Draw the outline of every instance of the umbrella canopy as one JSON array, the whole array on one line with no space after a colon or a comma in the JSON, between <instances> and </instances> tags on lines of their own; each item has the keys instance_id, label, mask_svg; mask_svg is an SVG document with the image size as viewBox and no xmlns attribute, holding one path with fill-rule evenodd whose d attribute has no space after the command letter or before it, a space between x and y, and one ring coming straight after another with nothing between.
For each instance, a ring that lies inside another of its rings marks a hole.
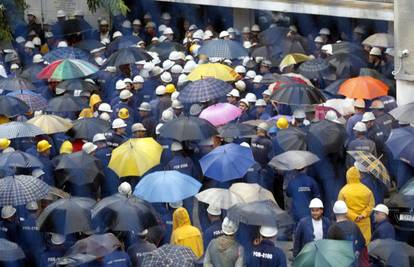
<instances>
[{"instance_id":1,"label":"umbrella canopy","mask_svg":"<svg viewBox=\"0 0 414 267\"><path fill-rule=\"evenodd\" d=\"M271 27L263 31L259 34L259 38L260 42L261 43L265 45L271 45L276 44L280 42L285 39L287 35L290 30L286 27L281 27L277 26L275 27Z\"/></svg>"},{"instance_id":2,"label":"umbrella canopy","mask_svg":"<svg viewBox=\"0 0 414 267\"><path fill-rule=\"evenodd\" d=\"M268 190L262 187L256 183L233 183L229 189L232 192L236 194L242 198L244 202L248 203L258 201L266 200L270 200L276 203L276 202L272 193Z\"/></svg>"},{"instance_id":3,"label":"umbrella canopy","mask_svg":"<svg viewBox=\"0 0 414 267\"><path fill-rule=\"evenodd\" d=\"M349 98L374 99L388 94L388 87L385 83L380 80L373 78L369 76L360 76L358 77L349 79L342 83L339 89L338 93L345 96Z\"/></svg>"},{"instance_id":4,"label":"umbrella canopy","mask_svg":"<svg viewBox=\"0 0 414 267\"><path fill-rule=\"evenodd\" d=\"M181 90L178 98L181 102L186 103L196 103L205 101L214 100L226 96L226 94L232 90L232 86L224 81L213 78L206 78L190 83Z\"/></svg>"},{"instance_id":5,"label":"umbrella canopy","mask_svg":"<svg viewBox=\"0 0 414 267\"><path fill-rule=\"evenodd\" d=\"M319 266L330 267L347 267L351 265L355 260L355 256L352 241L337 240L323 239L321 240L313 241L305 245L301 251L294 260L293 265L295 267Z\"/></svg>"},{"instance_id":6,"label":"umbrella canopy","mask_svg":"<svg viewBox=\"0 0 414 267\"><path fill-rule=\"evenodd\" d=\"M143 177L136 186L134 191L134 195L141 199L151 202L161 202L165 203L172 202L177 202L189 197L193 196L198 193L201 187L201 183L196 180L192 177L174 170L169 171L160 171L151 173Z\"/></svg>"},{"instance_id":7,"label":"umbrella canopy","mask_svg":"<svg viewBox=\"0 0 414 267\"><path fill-rule=\"evenodd\" d=\"M282 60L279 65L280 70L283 70L285 67L297 64L303 62L311 60L312 58L304 54L298 53L292 53L294 54L289 54L285 56Z\"/></svg>"},{"instance_id":8,"label":"umbrella canopy","mask_svg":"<svg viewBox=\"0 0 414 267\"><path fill-rule=\"evenodd\" d=\"M328 154L333 153L337 153L343 149L346 138L346 133L345 128L342 124L327 120L322 120L316 123L312 123L309 127L307 138L308 140L308 146L310 151L315 151L315 153L322 152Z\"/></svg>"},{"instance_id":9,"label":"umbrella canopy","mask_svg":"<svg viewBox=\"0 0 414 267\"><path fill-rule=\"evenodd\" d=\"M14 78L10 78L0 79L0 90L10 91L19 90L33 90L36 88L35 87L30 81L20 77L12 77Z\"/></svg>"},{"instance_id":10,"label":"umbrella canopy","mask_svg":"<svg viewBox=\"0 0 414 267\"><path fill-rule=\"evenodd\" d=\"M70 120L55 115L51 115L47 114L46 115L42 115L36 116L26 122L32 124L40 128L46 134L52 134L61 132L65 132L72 128L73 126Z\"/></svg>"},{"instance_id":11,"label":"umbrella canopy","mask_svg":"<svg viewBox=\"0 0 414 267\"><path fill-rule=\"evenodd\" d=\"M19 260L25 258L25 255L23 251L19 246L18 244L7 240L8 239L0 238L0 262L10 262Z\"/></svg>"},{"instance_id":12,"label":"umbrella canopy","mask_svg":"<svg viewBox=\"0 0 414 267\"><path fill-rule=\"evenodd\" d=\"M144 50L134 47L130 47L128 48L124 48L120 49L111 55L105 62L102 67L104 68L108 66L118 66L128 64L133 64L138 61L145 60L152 60L152 57Z\"/></svg>"},{"instance_id":13,"label":"umbrella canopy","mask_svg":"<svg viewBox=\"0 0 414 267\"><path fill-rule=\"evenodd\" d=\"M29 112L29 107L25 102L18 98L12 96L0 95L0 114L5 116L8 117L12 117L23 114Z\"/></svg>"},{"instance_id":14,"label":"umbrella canopy","mask_svg":"<svg viewBox=\"0 0 414 267\"><path fill-rule=\"evenodd\" d=\"M234 120L240 116L242 112L241 109L229 103L219 103L212 105L203 110L200 114L199 117L208 121L214 125L215 126L220 126Z\"/></svg>"},{"instance_id":15,"label":"umbrella canopy","mask_svg":"<svg viewBox=\"0 0 414 267\"><path fill-rule=\"evenodd\" d=\"M184 46L176 42L162 42L156 45L153 45L148 48L148 51L157 53L161 59L168 59L169 55L172 51L178 51L185 52L186 50Z\"/></svg>"},{"instance_id":16,"label":"umbrella canopy","mask_svg":"<svg viewBox=\"0 0 414 267\"><path fill-rule=\"evenodd\" d=\"M369 255L380 260L386 266L394 266L407 267L412 266L414 255L414 247L410 246L406 242L402 242L392 239L377 239L373 241L368 245L368 251ZM410 262L410 257L412 258Z\"/></svg>"},{"instance_id":17,"label":"umbrella canopy","mask_svg":"<svg viewBox=\"0 0 414 267\"><path fill-rule=\"evenodd\" d=\"M240 222L251 225L281 227L293 224L294 223L291 217L274 202L270 200L265 200L263 201L258 201L247 203L241 203L237 204L230 208L227 212L227 217L233 221Z\"/></svg>"},{"instance_id":18,"label":"umbrella canopy","mask_svg":"<svg viewBox=\"0 0 414 267\"><path fill-rule=\"evenodd\" d=\"M116 39L110 43L106 49L106 54L109 55L110 55L123 48L136 47L138 42L142 40L138 36L130 35L128 36L122 36Z\"/></svg>"},{"instance_id":19,"label":"umbrella canopy","mask_svg":"<svg viewBox=\"0 0 414 267\"><path fill-rule=\"evenodd\" d=\"M192 116L190 117L183 116L165 123L160 129L160 134L162 137L169 138L179 141L204 140L218 134L217 130L211 123L206 120Z\"/></svg>"},{"instance_id":20,"label":"umbrella canopy","mask_svg":"<svg viewBox=\"0 0 414 267\"><path fill-rule=\"evenodd\" d=\"M276 140L281 149L285 151L294 150L307 150L306 135L306 133L302 130L298 128L294 127L290 127L288 128L279 130L276 135Z\"/></svg>"},{"instance_id":21,"label":"umbrella canopy","mask_svg":"<svg viewBox=\"0 0 414 267\"><path fill-rule=\"evenodd\" d=\"M0 179L0 206L4 206L9 205L15 206L24 205L32 201L36 201L46 197L50 191L51 187L41 180L36 178L32 176L20 175L10 176Z\"/></svg>"},{"instance_id":22,"label":"umbrella canopy","mask_svg":"<svg viewBox=\"0 0 414 267\"><path fill-rule=\"evenodd\" d=\"M414 178L409 179L404 185L399 191L399 192L391 196L390 200L388 201L386 205L391 209L396 207L397 208L405 208L412 209L410 208L414 206Z\"/></svg>"},{"instance_id":23,"label":"umbrella canopy","mask_svg":"<svg viewBox=\"0 0 414 267\"><path fill-rule=\"evenodd\" d=\"M100 42L98 40L92 39L85 39L87 40L83 40L78 43L75 44L74 47L85 51L89 53L93 50L96 49L101 48L105 48L105 45L104 45Z\"/></svg>"},{"instance_id":24,"label":"umbrella canopy","mask_svg":"<svg viewBox=\"0 0 414 267\"><path fill-rule=\"evenodd\" d=\"M338 94L338 93L340 86L347 80L345 79L337 79L337 80L328 85L327 87L323 89L323 92L330 94L328 95L337 96Z\"/></svg>"},{"instance_id":25,"label":"umbrella canopy","mask_svg":"<svg viewBox=\"0 0 414 267\"><path fill-rule=\"evenodd\" d=\"M187 247L167 244L165 244L157 249L145 255L143 261L141 265L143 267L151 267L155 266L162 267L190 267L194 266L194 264L196 257L191 249Z\"/></svg>"},{"instance_id":26,"label":"umbrella canopy","mask_svg":"<svg viewBox=\"0 0 414 267\"><path fill-rule=\"evenodd\" d=\"M396 108L390 111L389 114L393 116L396 120L408 123L414 123L414 118L412 115L414 111L414 101L413 103L409 103L404 105L399 106Z\"/></svg>"},{"instance_id":27,"label":"umbrella canopy","mask_svg":"<svg viewBox=\"0 0 414 267\"><path fill-rule=\"evenodd\" d=\"M71 197L67 199L60 199L52 203L45 208L39 216L37 220L37 225L40 231L58 233L64 235L80 232L86 232L92 230L91 217L91 208L97 203L93 199L81 197Z\"/></svg>"},{"instance_id":28,"label":"umbrella canopy","mask_svg":"<svg viewBox=\"0 0 414 267\"><path fill-rule=\"evenodd\" d=\"M63 171L64 175L60 177L59 181L62 186L66 181L78 185L90 184L94 182L97 177L101 174L101 168L99 162L97 158L83 151L79 151L74 153L68 154L64 154L60 159L55 169L56 171L61 170Z\"/></svg>"},{"instance_id":29,"label":"umbrella canopy","mask_svg":"<svg viewBox=\"0 0 414 267\"><path fill-rule=\"evenodd\" d=\"M96 66L86 61L79 59L65 59L61 60L56 60L46 67L36 76L40 79L49 79L61 81L64 80L79 78L85 77L95 73L99 70Z\"/></svg>"},{"instance_id":30,"label":"umbrella canopy","mask_svg":"<svg viewBox=\"0 0 414 267\"><path fill-rule=\"evenodd\" d=\"M248 51L244 48L240 42L229 40L217 39L219 40L212 40L206 43L198 50L198 55L202 54L206 55L210 58L234 59L242 57L248 56Z\"/></svg>"},{"instance_id":31,"label":"umbrella canopy","mask_svg":"<svg viewBox=\"0 0 414 267\"><path fill-rule=\"evenodd\" d=\"M43 168L43 165L38 158L28 153L27 153L17 150L14 151L0 154L0 166L9 167L31 168Z\"/></svg>"},{"instance_id":32,"label":"umbrella canopy","mask_svg":"<svg viewBox=\"0 0 414 267\"><path fill-rule=\"evenodd\" d=\"M325 103L324 102L321 106L332 109L336 112L337 112L337 115L344 116L349 115L354 113L353 101L355 100L351 99L344 99L335 98L327 100Z\"/></svg>"},{"instance_id":33,"label":"umbrella canopy","mask_svg":"<svg viewBox=\"0 0 414 267\"><path fill-rule=\"evenodd\" d=\"M52 50L43 56L43 59L48 62L51 63L58 60L67 59L74 59L87 60L90 56L90 54L78 48L74 47L59 47Z\"/></svg>"},{"instance_id":34,"label":"umbrella canopy","mask_svg":"<svg viewBox=\"0 0 414 267\"><path fill-rule=\"evenodd\" d=\"M217 147L199 160L204 176L223 182L243 177L251 166L255 163L252 152L250 148L241 146L237 144L232 143Z\"/></svg>"},{"instance_id":35,"label":"umbrella canopy","mask_svg":"<svg viewBox=\"0 0 414 267\"><path fill-rule=\"evenodd\" d=\"M33 93L32 91L26 90L22 90L24 91L15 91L7 94L8 96L12 96L18 98L27 104L29 107L30 112L38 111L43 110L47 107L47 101L44 97L39 94Z\"/></svg>"},{"instance_id":36,"label":"umbrella canopy","mask_svg":"<svg viewBox=\"0 0 414 267\"><path fill-rule=\"evenodd\" d=\"M386 33L376 33L372 35L371 35L365 39L362 43L364 45L368 45L372 47L379 47L383 48L394 47L394 36L390 34Z\"/></svg>"},{"instance_id":37,"label":"umbrella canopy","mask_svg":"<svg viewBox=\"0 0 414 267\"><path fill-rule=\"evenodd\" d=\"M332 44L332 52L333 54L346 53L350 54L355 55L361 58L366 58L366 55L361 45L358 45L358 44L346 41L342 41L340 42L339 42Z\"/></svg>"},{"instance_id":38,"label":"umbrella canopy","mask_svg":"<svg viewBox=\"0 0 414 267\"><path fill-rule=\"evenodd\" d=\"M38 135L42 135L45 133L39 128L31 124L24 122L13 121L8 123L2 124L0 126L0 138L5 138L10 139L28 137L33 137Z\"/></svg>"},{"instance_id":39,"label":"umbrella canopy","mask_svg":"<svg viewBox=\"0 0 414 267\"><path fill-rule=\"evenodd\" d=\"M43 64L32 64L23 70L23 71L20 75L20 77L26 79L31 82L34 83L39 81L38 77L37 79L37 74L41 72L47 65Z\"/></svg>"},{"instance_id":40,"label":"umbrella canopy","mask_svg":"<svg viewBox=\"0 0 414 267\"><path fill-rule=\"evenodd\" d=\"M342 78L344 79L352 77L358 76L361 68L363 68L367 66L367 62L359 57L352 54L346 53L337 53L327 58L328 63L334 67L335 67L336 71L337 78Z\"/></svg>"},{"instance_id":41,"label":"umbrella canopy","mask_svg":"<svg viewBox=\"0 0 414 267\"><path fill-rule=\"evenodd\" d=\"M255 135L256 133L256 128L255 126L241 123L229 123L225 125L218 128L219 135L224 138L234 138L247 137L251 137Z\"/></svg>"},{"instance_id":42,"label":"umbrella canopy","mask_svg":"<svg viewBox=\"0 0 414 267\"><path fill-rule=\"evenodd\" d=\"M221 80L227 82L231 81L235 81L241 78L241 77L238 73L234 71L234 69L226 65L218 63L209 63L205 64L201 64L194 68L188 76L188 80L193 81L194 81L207 78L213 78Z\"/></svg>"},{"instance_id":43,"label":"umbrella canopy","mask_svg":"<svg viewBox=\"0 0 414 267\"><path fill-rule=\"evenodd\" d=\"M227 189L217 188L211 188L203 191L197 194L196 197L198 201L206 203L212 206L217 207L223 209L228 209L233 206L239 203L244 203L244 201L242 197L235 193Z\"/></svg>"},{"instance_id":44,"label":"umbrella canopy","mask_svg":"<svg viewBox=\"0 0 414 267\"><path fill-rule=\"evenodd\" d=\"M163 149L160 144L156 142L153 138L132 138L125 142L117 148L113 150L110 161L108 167L115 171L115 172L119 177L132 176L141 176L150 169L160 163L160 159L161 155Z\"/></svg>"},{"instance_id":45,"label":"umbrella canopy","mask_svg":"<svg viewBox=\"0 0 414 267\"><path fill-rule=\"evenodd\" d=\"M392 129L390 135L385 144L392 153L394 159L401 159L405 162L409 163L410 165L414 165L414 157L413 153L414 149L414 127L404 127L400 128Z\"/></svg>"},{"instance_id":46,"label":"umbrella canopy","mask_svg":"<svg viewBox=\"0 0 414 267\"><path fill-rule=\"evenodd\" d=\"M377 178L381 180L386 186L390 187L390 177L386 168L381 161L370 153L365 151L347 151L353 158L361 164L373 175Z\"/></svg>"},{"instance_id":47,"label":"umbrella canopy","mask_svg":"<svg viewBox=\"0 0 414 267\"><path fill-rule=\"evenodd\" d=\"M307 151L296 150L292 150L283 153L272 158L272 159L269 163L269 165L277 169L286 171L291 170L299 170L311 165L320 160L316 155L312 153Z\"/></svg>"},{"instance_id":48,"label":"umbrella canopy","mask_svg":"<svg viewBox=\"0 0 414 267\"><path fill-rule=\"evenodd\" d=\"M95 234L88 237L80 240L75 243L66 253L66 255L81 254L87 254L92 255L98 258L103 257L111 253L121 246L121 242L115 236L113 233L106 233L104 234Z\"/></svg>"},{"instance_id":49,"label":"umbrella canopy","mask_svg":"<svg viewBox=\"0 0 414 267\"><path fill-rule=\"evenodd\" d=\"M137 233L156 225L158 225L156 217L151 206L147 203L135 197L129 197L119 196L113 197L111 196L109 201L105 201L101 200L94 208L92 211L92 220L101 226L103 231L109 229L113 231L133 231Z\"/></svg>"},{"instance_id":50,"label":"umbrella canopy","mask_svg":"<svg viewBox=\"0 0 414 267\"><path fill-rule=\"evenodd\" d=\"M274 100L280 103L294 105L308 105L321 104L326 100L320 91L311 86L304 84L286 84L281 89L274 92L271 97L273 101Z\"/></svg>"},{"instance_id":51,"label":"umbrella canopy","mask_svg":"<svg viewBox=\"0 0 414 267\"><path fill-rule=\"evenodd\" d=\"M92 140L94 135L98 133L103 133L107 132L110 128L111 126L109 122L98 118L82 118L77 120L73 121L73 127L70 132L74 138L79 139L83 139L91 141Z\"/></svg>"},{"instance_id":52,"label":"umbrella canopy","mask_svg":"<svg viewBox=\"0 0 414 267\"><path fill-rule=\"evenodd\" d=\"M300 65L299 68L299 73L303 75L309 79L319 79L324 78L330 76L335 73L335 69L330 65L325 60L321 58L316 58L318 59L313 59L305 62Z\"/></svg>"},{"instance_id":53,"label":"umbrella canopy","mask_svg":"<svg viewBox=\"0 0 414 267\"><path fill-rule=\"evenodd\" d=\"M53 112L73 112L80 111L87 106L86 104L82 102L80 98L72 96L68 94L65 94L65 95L52 98L48 103L47 108L46 106L46 111Z\"/></svg>"},{"instance_id":54,"label":"umbrella canopy","mask_svg":"<svg viewBox=\"0 0 414 267\"><path fill-rule=\"evenodd\" d=\"M66 80L60 83L59 83L57 87L63 89L67 91L71 91L80 90L92 92L93 91L97 91L99 90L98 86L97 86L94 84L81 79L72 79L70 80Z\"/></svg>"}]
</instances>

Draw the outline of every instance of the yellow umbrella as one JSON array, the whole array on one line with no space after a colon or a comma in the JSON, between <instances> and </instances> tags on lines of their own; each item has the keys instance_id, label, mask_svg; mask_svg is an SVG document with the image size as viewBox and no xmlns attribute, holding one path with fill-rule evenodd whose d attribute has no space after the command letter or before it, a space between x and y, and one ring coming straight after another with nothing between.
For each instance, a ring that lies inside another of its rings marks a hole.
<instances>
[{"instance_id":1,"label":"yellow umbrella","mask_svg":"<svg viewBox=\"0 0 414 267\"><path fill-rule=\"evenodd\" d=\"M304 54L298 53L294 53L286 55L280 63L279 66L280 70L282 70L286 67L292 65L307 61L312 59L311 57Z\"/></svg>"},{"instance_id":2,"label":"yellow umbrella","mask_svg":"<svg viewBox=\"0 0 414 267\"><path fill-rule=\"evenodd\" d=\"M73 127L73 125L71 121L67 119L54 115L39 115L27 121L27 122L36 126L43 130L46 134L52 134L61 132L65 132Z\"/></svg>"},{"instance_id":3,"label":"yellow umbrella","mask_svg":"<svg viewBox=\"0 0 414 267\"><path fill-rule=\"evenodd\" d=\"M160 163L160 159L163 147L152 138L133 138L128 140L117 148L113 150L111 158L108 166L120 177L131 176L141 176L147 171L156 165Z\"/></svg>"},{"instance_id":4,"label":"yellow umbrella","mask_svg":"<svg viewBox=\"0 0 414 267\"><path fill-rule=\"evenodd\" d=\"M235 81L241 78L239 74L234 71L234 69L226 65L218 63L209 63L207 64L202 64L196 67L188 76L188 80L193 81L194 81L206 78L214 78L225 81Z\"/></svg>"}]
</instances>

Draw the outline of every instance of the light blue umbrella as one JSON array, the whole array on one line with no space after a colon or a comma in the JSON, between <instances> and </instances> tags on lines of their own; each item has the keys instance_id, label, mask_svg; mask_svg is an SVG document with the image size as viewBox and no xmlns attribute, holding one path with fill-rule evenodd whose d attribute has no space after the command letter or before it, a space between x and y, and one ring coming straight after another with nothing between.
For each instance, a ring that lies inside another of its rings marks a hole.
<instances>
[{"instance_id":1,"label":"light blue umbrella","mask_svg":"<svg viewBox=\"0 0 414 267\"><path fill-rule=\"evenodd\" d=\"M151 202L177 202L189 197L193 196L198 193L201 187L201 183L196 180L192 177L174 170L169 171L160 171L149 174L143 177L141 181L136 186L133 194L139 198Z\"/></svg>"},{"instance_id":2,"label":"light blue umbrella","mask_svg":"<svg viewBox=\"0 0 414 267\"><path fill-rule=\"evenodd\" d=\"M248 170L255 162L251 149L240 145L231 143L226 145L220 146L216 148L212 151L200 159L200 163L204 176L214 179L218 181L223 182L235 179L241 178L245 175Z\"/></svg>"}]
</instances>

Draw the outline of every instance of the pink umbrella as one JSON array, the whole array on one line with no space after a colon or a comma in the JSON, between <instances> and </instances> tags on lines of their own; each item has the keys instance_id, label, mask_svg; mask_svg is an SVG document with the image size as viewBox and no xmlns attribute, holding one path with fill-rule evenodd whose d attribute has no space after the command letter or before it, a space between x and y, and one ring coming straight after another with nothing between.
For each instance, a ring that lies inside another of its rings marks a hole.
<instances>
[{"instance_id":1,"label":"pink umbrella","mask_svg":"<svg viewBox=\"0 0 414 267\"><path fill-rule=\"evenodd\" d=\"M202 111L199 117L208 121L214 125L215 126L220 126L225 124L235 119L241 115L242 111L237 107L231 104L227 103L219 103L208 107Z\"/></svg>"}]
</instances>

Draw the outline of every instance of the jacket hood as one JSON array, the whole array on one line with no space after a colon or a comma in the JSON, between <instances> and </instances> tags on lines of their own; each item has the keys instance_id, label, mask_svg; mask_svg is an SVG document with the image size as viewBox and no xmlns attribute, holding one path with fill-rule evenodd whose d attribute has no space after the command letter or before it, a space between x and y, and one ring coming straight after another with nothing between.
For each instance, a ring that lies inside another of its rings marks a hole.
<instances>
[{"instance_id":1,"label":"jacket hood","mask_svg":"<svg viewBox=\"0 0 414 267\"><path fill-rule=\"evenodd\" d=\"M358 169L354 167L350 167L352 168L349 168L346 174L347 182L349 184L356 183L360 183L360 179L361 177L360 173Z\"/></svg>"},{"instance_id":2,"label":"jacket hood","mask_svg":"<svg viewBox=\"0 0 414 267\"><path fill-rule=\"evenodd\" d=\"M181 207L177 209L176 209L173 214L173 230L186 225L191 225L191 223L189 215L186 209Z\"/></svg>"}]
</instances>

